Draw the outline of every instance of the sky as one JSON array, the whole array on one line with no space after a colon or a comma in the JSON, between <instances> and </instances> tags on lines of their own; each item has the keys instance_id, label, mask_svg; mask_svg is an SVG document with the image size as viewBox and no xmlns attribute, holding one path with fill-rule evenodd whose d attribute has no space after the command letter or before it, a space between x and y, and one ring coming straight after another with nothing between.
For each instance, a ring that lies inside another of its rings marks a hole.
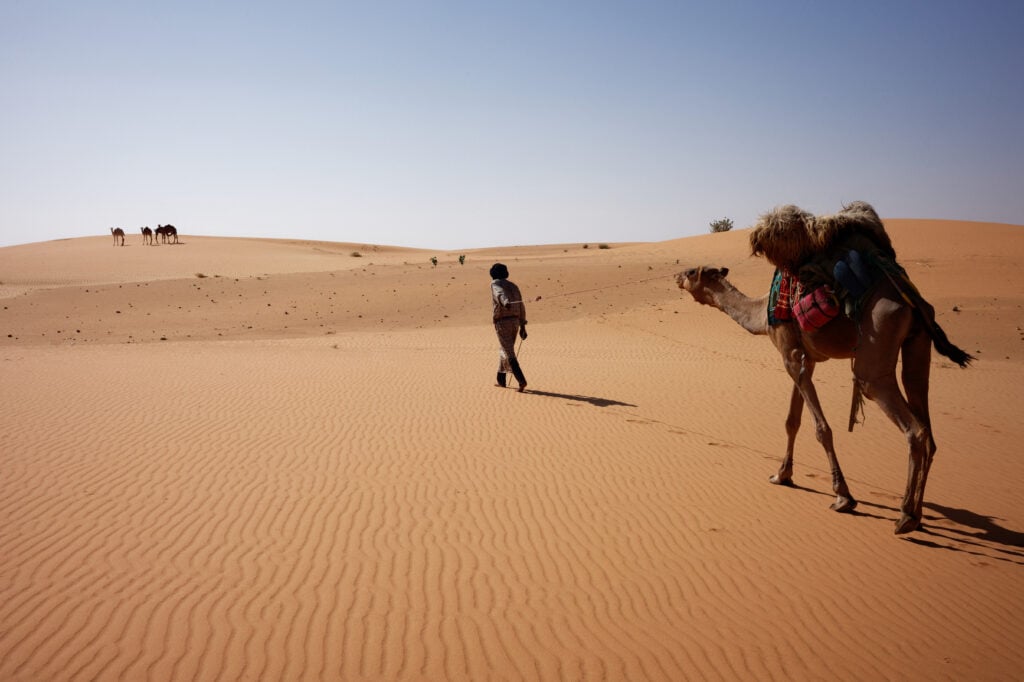
<instances>
[{"instance_id":1,"label":"sky","mask_svg":"<svg viewBox=\"0 0 1024 682\"><path fill-rule=\"evenodd\" d=\"M1009 0L715 1L405 1L345 2L0 0L0 246L108 233L115 225L136 234L143 225L175 224L180 234L311 239L445 250L528 244L659 241L707 233L711 221L729 217L741 229L775 206L792 202L814 213L833 213L852 200L869 201L884 218L931 218L1024 224L1024 2Z\"/></svg>"}]
</instances>

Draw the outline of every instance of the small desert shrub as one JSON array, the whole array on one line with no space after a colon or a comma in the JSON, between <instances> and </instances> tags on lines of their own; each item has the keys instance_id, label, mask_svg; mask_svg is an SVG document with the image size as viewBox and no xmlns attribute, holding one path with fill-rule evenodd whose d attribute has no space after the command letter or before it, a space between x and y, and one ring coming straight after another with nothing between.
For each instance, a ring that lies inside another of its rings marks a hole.
<instances>
[{"instance_id":1,"label":"small desert shrub","mask_svg":"<svg viewBox=\"0 0 1024 682\"><path fill-rule=\"evenodd\" d=\"M461 254L458 258L460 265L464 265L466 257L465 254Z\"/></svg>"},{"instance_id":2,"label":"small desert shrub","mask_svg":"<svg viewBox=\"0 0 1024 682\"><path fill-rule=\"evenodd\" d=\"M354 251L352 252L351 252L350 256L356 258L362 257L362 254L358 251Z\"/></svg>"},{"instance_id":3,"label":"small desert shrub","mask_svg":"<svg viewBox=\"0 0 1024 682\"><path fill-rule=\"evenodd\" d=\"M430 261L432 264L432 266L436 267L438 260L436 256L435 257L431 257Z\"/></svg>"},{"instance_id":4,"label":"small desert shrub","mask_svg":"<svg viewBox=\"0 0 1024 682\"><path fill-rule=\"evenodd\" d=\"M598 248L603 250L611 248L610 247L608 244L604 243L598 245Z\"/></svg>"},{"instance_id":5,"label":"small desert shrub","mask_svg":"<svg viewBox=\"0 0 1024 682\"><path fill-rule=\"evenodd\" d=\"M728 218L724 218L710 222L710 232L717 233L730 231L734 225L732 219Z\"/></svg>"},{"instance_id":6,"label":"small desert shrub","mask_svg":"<svg viewBox=\"0 0 1024 682\"><path fill-rule=\"evenodd\" d=\"M198 278L205 278L208 276L203 273L196 273L195 277L196 276Z\"/></svg>"},{"instance_id":7,"label":"small desert shrub","mask_svg":"<svg viewBox=\"0 0 1024 682\"><path fill-rule=\"evenodd\" d=\"M589 244L583 244L583 249L589 249Z\"/></svg>"}]
</instances>

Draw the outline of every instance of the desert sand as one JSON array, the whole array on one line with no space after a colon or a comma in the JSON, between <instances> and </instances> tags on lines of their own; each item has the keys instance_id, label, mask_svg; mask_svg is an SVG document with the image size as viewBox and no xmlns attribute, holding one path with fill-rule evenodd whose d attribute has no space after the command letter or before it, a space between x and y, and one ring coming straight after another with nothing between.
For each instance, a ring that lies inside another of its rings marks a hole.
<instances>
[{"instance_id":1,"label":"desert sand","mask_svg":"<svg viewBox=\"0 0 1024 682\"><path fill-rule=\"evenodd\" d=\"M672 276L689 265L729 266L733 283L752 296L767 292L772 266L748 255L747 230L654 243L519 246L452 253L352 244L202 237L181 229L181 245L144 246L136 233L120 249L109 235L0 248L0 680L1009 680L1024 671L1024 457L1024 269L1024 226L927 220L887 220L897 253L952 340L979 359L965 370L932 353L931 405L938 451L926 494L924 529L894 537L907 468L907 443L870 401L864 423L849 434L850 363L821 364L815 378L848 482L861 504L853 514L832 513L829 471L808 415L797 443L795 489L768 484L784 451L790 381L767 337L749 335L718 310L698 305L676 287ZM530 337L519 348L528 392L494 387L498 348L490 318L488 266L505 261L528 303Z\"/></svg>"}]
</instances>

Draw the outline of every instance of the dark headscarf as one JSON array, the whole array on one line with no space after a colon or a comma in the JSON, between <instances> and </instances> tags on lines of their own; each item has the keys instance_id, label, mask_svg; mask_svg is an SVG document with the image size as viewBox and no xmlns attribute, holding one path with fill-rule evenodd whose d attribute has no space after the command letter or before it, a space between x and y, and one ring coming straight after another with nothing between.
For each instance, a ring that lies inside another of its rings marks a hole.
<instances>
[{"instance_id":1,"label":"dark headscarf","mask_svg":"<svg viewBox=\"0 0 1024 682\"><path fill-rule=\"evenodd\" d=\"M509 275L507 267L501 263L495 263L490 269L489 273L492 279L507 279Z\"/></svg>"}]
</instances>

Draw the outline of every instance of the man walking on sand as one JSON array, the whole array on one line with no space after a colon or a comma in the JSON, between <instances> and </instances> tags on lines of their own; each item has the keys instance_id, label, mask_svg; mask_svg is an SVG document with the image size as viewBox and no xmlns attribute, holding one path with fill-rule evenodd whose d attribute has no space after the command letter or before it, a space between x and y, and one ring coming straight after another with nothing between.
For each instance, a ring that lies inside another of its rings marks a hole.
<instances>
[{"instance_id":1,"label":"man walking on sand","mask_svg":"<svg viewBox=\"0 0 1024 682\"><path fill-rule=\"evenodd\" d=\"M525 306L518 286L507 279L509 275L507 267L500 263L496 263L490 268L493 317L494 324L501 349L497 378L497 386L506 387L506 373L511 371L519 384L518 391L522 392L528 386L515 354L515 344L517 332L521 339L527 339Z\"/></svg>"}]
</instances>

